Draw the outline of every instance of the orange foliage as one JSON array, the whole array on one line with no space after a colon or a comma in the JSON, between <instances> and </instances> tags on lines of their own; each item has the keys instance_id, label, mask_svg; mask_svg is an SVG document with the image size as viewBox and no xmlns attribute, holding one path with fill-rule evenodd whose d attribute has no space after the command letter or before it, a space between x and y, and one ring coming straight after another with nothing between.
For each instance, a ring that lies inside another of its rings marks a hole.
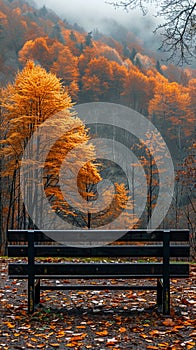
<instances>
[{"instance_id":1,"label":"orange foliage","mask_svg":"<svg viewBox=\"0 0 196 350\"><path fill-rule=\"evenodd\" d=\"M77 58L73 56L73 55L68 47L63 45L55 39L51 39L47 37L41 37L34 40L27 41L22 49L19 53L19 58L22 63L25 63L27 59L31 59L41 64L44 68L49 69L59 77L63 80L64 85L69 86L71 83L73 91L70 91L72 96L76 98L78 90L78 86L77 86L79 74L78 69Z\"/></svg>"},{"instance_id":2,"label":"orange foliage","mask_svg":"<svg viewBox=\"0 0 196 350\"><path fill-rule=\"evenodd\" d=\"M141 72L137 67L133 67L129 72L127 76L123 93L125 104L134 109L137 110L142 113L146 114L146 112L149 100L149 84L148 86L149 81L148 77Z\"/></svg>"}]
</instances>

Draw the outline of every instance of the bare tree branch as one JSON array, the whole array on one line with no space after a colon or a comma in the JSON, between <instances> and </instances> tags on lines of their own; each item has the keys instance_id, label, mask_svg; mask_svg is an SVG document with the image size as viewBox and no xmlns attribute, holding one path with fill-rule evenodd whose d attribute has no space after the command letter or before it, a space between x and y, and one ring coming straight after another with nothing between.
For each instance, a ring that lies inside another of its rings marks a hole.
<instances>
[{"instance_id":1,"label":"bare tree branch","mask_svg":"<svg viewBox=\"0 0 196 350\"><path fill-rule=\"evenodd\" d=\"M131 9L131 10L135 9L139 7L142 11L144 15L147 13L147 8L145 4L153 3L155 1L153 0L133 0L127 1L129 0L125 0L123 1L115 1L117 2L111 1L106 1L106 3L107 3L114 6L116 8L122 7L123 8L127 11Z\"/></svg>"},{"instance_id":2,"label":"bare tree branch","mask_svg":"<svg viewBox=\"0 0 196 350\"><path fill-rule=\"evenodd\" d=\"M193 0L164 0L160 1L156 0L124 0L122 1L110 2L115 8L121 7L127 10L132 10L139 7L144 15L147 13L148 8L148 4L152 3L160 7L156 16L158 17L162 17L164 21L163 24L158 25L156 29L155 28L155 33L160 33L162 37L162 43L160 49L170 54L168 60L172 60L177 62L177 64L190 63L193 58L196 58L196 2Z\"/></svg>"}]
</instances>

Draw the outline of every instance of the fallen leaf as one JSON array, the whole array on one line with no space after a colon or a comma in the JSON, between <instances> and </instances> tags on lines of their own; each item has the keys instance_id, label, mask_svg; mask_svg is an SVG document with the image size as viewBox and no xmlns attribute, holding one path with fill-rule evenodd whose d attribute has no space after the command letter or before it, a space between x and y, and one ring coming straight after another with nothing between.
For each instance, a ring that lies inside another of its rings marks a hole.
<instances>
[{"instance_id":1,"label":"fallen leaf","mask_svg":"<svg viewBox=\"0 0 196 350\"><path fill-rule=\"evenodd\" d=\"M192 337L196 337L196 330L195 330L188 336Z\"/></svg>"},{"instance_id":2,"label":"fallen leaf","mask_svg":"<svg viewBox=\"0 0 196 350\"><path fill-rule=\"evenodd\" d=\"M105 338L95 338L93 339L97 342L105 342Z\"/></svg>"},{"instance_id":3,"label":"fallen leaf","mask_svg":"<svg viewBox=\"0 0 196 350\"><path fill-rule=\"evenodd\" d=\"M31 341L36 342L39 340L35 338L31 338Z\"/></svg>"},{"instance_id":4,"label":"fallen leaf","mask_svg":"<svg viewBox=\"0 0 196 350\"><path fill-rule=\"evenodd\" d=\"M106 347L107 346L109 346L114 345L118 342L116 338L109 338L111 339L107 339Z\"/></svg>"},{"instance_id":5,"label":"fallen leaf","mask_svg":"<svg viewBox=\"0 0 196 350\"><path fill-rule=\"evenodd\" d=\"M65 332L63 331L59 331L56 337L57 338L61 338L65 336ZM52 333L53 333L53 332L52 331Z\"/></svg>"},{"instance_id":6,"label":"fallen leaf","mask_svg":"<svg viewBox=\"0 0 196 350\"><path fill-rule=\"evenodd\" d=\"M127 331L125 327L121 327L119 330L120 333L123 333Z\"/></svg>"},{"instance_id":7,"label":"fallen leaf","mask_svg":"<svg viewBox=\"0 0 196 350\"><path fill-rule=\"evenodd\" d=\"M86 333L80 335L76 335L72 337L71 336L71 341L79 341L85 338L87 335Z\"/></svg>"},{"instance_id":8,"label":"fallen leaf","mask_svg":"<svg viewBox=\"0 0 196 350\"><path fill-rule=\"evenodd\" d=\"M175 324L171 318L166 318L168 319L165 319L162 323L166 326L174 326Z\"/></svg>"},{"instance_id":9,"label":"fallen leaf","mask_svg":"<svg viewBox=\"0 0 196 350\"><path fill-rule=\"evenodd\" d=\"M158 335L156 336L161 335L162 336L166 334L167 333L162 331L156 330L152 330L151 332L150 330L150 335L153 336Z\"/></svg>"},{"instance_id":10,"label":"fallen leaf","mask_svg":"<svg viewBox=\"0 0 196 350\"><path fill-rule=\"evenodd\" d=\"M15 325L9 322L4 322L4 324L6 324L9 329L15 328Z\"/></svg>"},{"instance_id":11,"label":"fallen leaf","mask_svg":"<svg viewBox=\"0 0 196 350\"><path fill-rule=\"evenodd\" d=\"M142 333L141 332L140 336L145 339L148 337L146 334Z\"/></svg>"},{"instance_id":12,"label":"fallen leaf","mask_svg":"<svg viewBox=\"0 0 196 350\"><path fill-rule=\"evenodd\" d=\"M161 347L168 347L169 344L167 343L159 343L158 346Z\"/></svg>"},{"instance_id":13,"label":"fallen leaf","mask_svg":"<svg viewBox=\"0 0 196 350\"><path fill-rule=\"evenodd\" d=\"M108 335L108 331L106 330L102 330L104 331L96 332L97 335L102 336L107 336Z\"/></svg>"},{"instance_id":14,"label":"fallen leaf","mask_svg":"<svg viewBox=\"0 0 196 350\"><path fill-rule=\"evenodd\" d=\"M35 346L34 345L30 343L26 343L26 347L29 348L35 348Z\"/></svg>"},{"instance_id":15,"label":"fallen leaf","mask_svg":"<svg viewBox=\"0 0 196 350\"><path fill-rule=\"evenodd\" d=\"M50 343L49 345L55 348L57 348L61 345L58 343Z\"/></svg>"},{"instance_id":16,"label":"fallen leaf","mask_svg":"<svg viewBox=\"0 0 196 350\"><path fill-rule=\"evenodd\" d=\"M68 343L64 346L69 347L74 347L78 344L74 343Z\"/></svg>"}]
</instances>

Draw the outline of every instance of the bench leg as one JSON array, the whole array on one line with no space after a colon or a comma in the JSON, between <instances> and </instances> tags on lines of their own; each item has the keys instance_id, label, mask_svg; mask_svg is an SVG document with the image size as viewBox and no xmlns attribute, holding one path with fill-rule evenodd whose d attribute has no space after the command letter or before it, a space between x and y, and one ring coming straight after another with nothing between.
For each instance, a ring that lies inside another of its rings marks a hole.
<instances>
[{"instance_id":1,"label":"bench leg","mask_svg":"<svg viewBox=\"0 0 196 350\"><path fill-rule=\"evenodd\" d=\"M163 242L163 314L165 315L169 315L170 313L170 234L168 230L164 231Z\"/></svg>"},{"instance_id":2,"label":"bench leg","mask_svg":"<svg viewBox=\"0 0 196 350\"><path fill-rule=\"evenodd\" d=\"M170 313L170 284L169 280L165 280L157 279L157 305L162 311L164 315L169 315Z\"/></svg>"},{"instance_id":3,"label":"bench leg","mask_svg":"<svg viewBox=\"0 0 196 350\"><path fill-rule=\"evenodd\" d=\"M34 231L28 231L28 313L33 313L35 308L35 275L34 271L35 267L35 257L34 238Z\"/></svg>"},{"instance_id":4,"label":"bench leg","mask_svg":"<svg viewBox=\"0 0 196 350\"><path fill-rule=\"evenodd\" d=\"M157 279L157 306L162 308L163 302L163 287L161 279Z\"/></svg>"},{"instance_id":5,"label":"bench leg","mask_svg":"<svg viewBox=\"0 0 196 350\"><path fill-rule=\"evenodd\" d=\"M163 278L163 314L166 315L170 315L170 282L169 280L165 280L165 282Z\"/></svg>"},{"instance_id":6,"label":"bench leg","mask_svg":"<svg viewBox=\"0 0 196 350\"><path fill-rule=\"evenodd\" d=\"M34 312L35 306L35 290L34 279L29 278L28 281L28 313L30 314Z\"/></svg>"},{"instance_id":7,"label":"bench leg","mask_svg":"<svg viewBox=\"0 0 196 350\"><path fill-rule=\"evenodd\" d=\"M40 302L40 279L37 279L35 285L35 304L39 304Z\"/></svg>"}]
</instances>

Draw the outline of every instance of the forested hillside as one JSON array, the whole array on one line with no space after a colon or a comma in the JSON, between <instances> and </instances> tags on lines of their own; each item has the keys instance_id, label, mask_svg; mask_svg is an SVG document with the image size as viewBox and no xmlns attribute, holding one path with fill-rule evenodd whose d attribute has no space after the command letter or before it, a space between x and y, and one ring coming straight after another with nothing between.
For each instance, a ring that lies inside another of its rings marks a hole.
<instances>
[{"instance_id":1,"label":"forested hillside","mask_svg":"<svg viewBox=\"0 0 196 350\"><path fill-rule=\"evenodd\" d=\"M127 33L125 38L119 41L100 33L97 29L87 34L77 23L73 27L65 20L60 20L54 12L44 7L40 9L33 8L23 0L11 1L0 0L0 25L1 33L0 50L1 54L0 65L0 79L2 87L12 80L17 70L21 70L29 59L40 65L48 71L56 74L61 80L74 101L82 103L92 101L103 101L120 103L130 107L149 117L163 133L168 140L177 139L173 144L175 148L175 157L179 158L179 154L187 143L190 147L193 140L196 93L196 72L190 68L184 68L176 67L172 64L166 65L147 55L144 51L139 40L131 33ZM164 131L164 127L169 130L169 134ZM117 38L121 38L120 32Z\"/></svg>"},{"instance_id":2,"label":"forested hillside","mask_svg":"<svg viewBox=\"0 0 196 350\"><path fill-rule=\"evenodd\" d=\"M80 23L71 26L66 19L61 19L51 10L45 7L38 9L23 0L0 0L0 83L3 88L10 82L14 82L16 71L21 71L29 60L51 73L56 75L66 92L71 97L73 102L79 103L101 101L118 103L132 108L150 119L160 131L168 145L174 161L176 173L176 200L173 226L178 226L180 221L179 217L183 216L181 223L185 227L190 226L194 231L195 201L196 196L194 179L195 173L195 160L196 146L195 142L196 98L196 71L190 67L182 68L163 62L144 50L140 41L131 33L127 32L125 37L121 40L113 35L109 37L94 29L89 33L80 27Z\"/></svg>"}]
</instances>

